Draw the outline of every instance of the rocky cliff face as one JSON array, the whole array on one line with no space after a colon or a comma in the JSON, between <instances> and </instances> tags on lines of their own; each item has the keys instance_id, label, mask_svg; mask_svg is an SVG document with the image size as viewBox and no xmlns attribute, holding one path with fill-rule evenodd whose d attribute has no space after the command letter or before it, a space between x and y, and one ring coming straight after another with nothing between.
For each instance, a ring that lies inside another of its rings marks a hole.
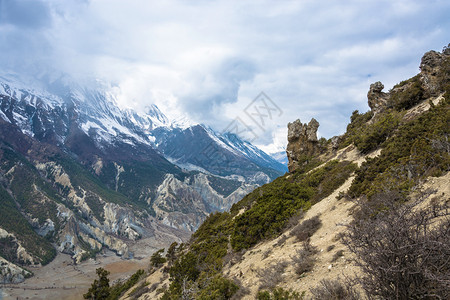
<instances>
[{"instance_id":1,"label":"rocky cliff face","mask_svg":"<svg viewBox=\"0 0 450 300\"><path fill-rule=\"evenodd\" d=\"M156 218L162 221L162 223L169 226L186 230L190 232L195 231L209 214L216 211L223 211L227 210L235 203L258 186L251 184L241 183L239 187L235 189L229 194L215 190L211 180L206 174L199 173L182 181L176 178L172 175L167 175L164 181L158 188L156 195L156 199L153 203L153 207L156 213Z\"/></svg>"},{"instance_id":2,"label":"rocky cliff face","mask_svg":"<svg viewBox=\"0 0 450 300\"><path fill-rule=\"evenodd\" d=\"M319 154L320 150L317 137L317 131L319 126L319 122L313 118L308 124L302 124L299 119L293 122L288 124L288 143L286 151L288 159L288 167L290 172L294 171L298 166L308 161L310 158Z\"/></svg>"}]
</instances>

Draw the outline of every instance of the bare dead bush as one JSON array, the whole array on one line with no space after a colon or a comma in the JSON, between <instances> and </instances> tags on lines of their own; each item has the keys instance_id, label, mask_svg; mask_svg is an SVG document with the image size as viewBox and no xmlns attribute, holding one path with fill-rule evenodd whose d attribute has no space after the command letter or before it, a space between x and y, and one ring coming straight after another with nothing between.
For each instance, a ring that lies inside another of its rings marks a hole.
<instances>
[{"instance_id":1,"label":"bare dead bush","mask_svg":"<svg viewBox=\"0 0 450 300\"><path fill-rule=\"evenodd\" d=\"M370 201L361 201L357 203L359 207L358 217L353 224L348 226L348 231L343 238L343 242L356 257L355 263L363 270L363 275L357 278L367 295L388 299L450 299L450 211L448 202L423 205L427 195L425 192L418 200L407 200L397 193L388 192L374 196Z\"/></svg>"},{"instance_id":2,"label":"bare dead bush","mask_svg":"<svg viewBox=\"0 0 450 300\"><path fill-rule=\"evenodd\" d=\"M356 291L351 283L347 282L343 283L336 280L331 280L325 279L320 281L319 286L310 289L311 294L313 295L312 300L334 300L338 299L343 300L357 300L361 299L360 294Z\"/></svg>"},{"instance_id":3,"label":"bare dead bush","mask_svg":"<svg viewBox=\"0 0 450 300\"><path fill-rule=\"evenodd\" d=\"M229 265L232 266L241 261L243 258L244 251L235 252L231 251L227 251L229 252L224 256L223 261L223 265L231 264Z\"/></svg>"},{"instance_id":4,"label":"bare dead bush","mask_svg":"<svg viewBox=\"0 0 450 300\"><path fill-rule=\"evenodd\" d=\"M276 285L282 281L282 274L284 273L285 269L288 266L287 262L282 262L270 265L266 268L257 270L258 277L260 277L260 284L259 288L260 290L265 289L271 289L275 287Z\"/></svg>"},{"instance_id":5,"label":"bare dead bush","mask_svg":"<svg viewBox=\"0 0 450 300\"><path fill-rule=\"evenodd\" d=\"M165 284L160 288L156 289L156 295L158 295L165 292L167 289L167 284Z\"/></svg>"},{"instance_id":6,"label":"bare dead bush","mask_svg":"<svg viewBox=\"0 0 450 300\"><path fill-rule=\"evenodd\" d=\"M343 256L344 252L343 250L338 250L333 256L331 262L334 262L339 259L339 258Z\"/></svg>"},{"instance_id":7,"label":"bare dead bush","mask_svg":"<svg viewBox=\"0 0 450 300\"><path fill-rule=\"evenodd\" d=\"M280 246L284 245L284 244L287 239L287 237L284 233L278 240L275 244L276 246Z\"/></svg>"},{"instance_id":8,"label":"bare dead bush","mask_svg":"<svg viewBox=\"0 0 450 300\"><path fill-rule=\"evenodd\" d=\"M318 252L317 247L311 245L309 241L310 240L303 241L303 245L302 249L298 249L295 256L291 257L295 264L295 270L296 274L300 275L307 272L311 271L313 269L315 262L315 256Z\"/></svg>"},{"instance_id":9,"label":"bare dead bush","mask_svg":"<svg viewBox=\"0 0 450 300\"><path fill-rule=\"evenodd\" d=\"M304 221L300 224L296 226L291 230L290 235L293 236L297 237L298 242L299 241L304 241L308 239L310 237L321 227L322 223L318 215Z\"/></svg>"},{"instance_id":10,"label":"bare dead bush","mask_svg":"<svg viewBox=\"0 0 450 300\"><path fill-rule=\"evenodd\" d=\"M286 225L286 229L288 229L293 228L293 227L298 225L299 223L303 218L305 214L302 209L300 211L291 217L290 218Z\"/></svg>"},{"instance_id":11,"label":"bare dead bush","mask_svg":"<svg viewBox=\"0 0 450 300\"><path fill-rule=\"evenodd\" d=\"M268 256L269 258L269 256L272 251L270 248L266 250L265 250L262 256L263 258L263 260L267 258Z\"/></svg>"},{"instance_id":12,"label":"bare dead bush","mask_svg":"<svg viewBox=\"0 0 450 300\"><path fill-rule=\"evenodd\" d=\"M130 293L129 297L134 300L139 298L141 296L146 293L151 292L157 288L155 287L152 291L147 285L144 281L143 283L142 283ZM153 288L153 285L152 286Z\"/></svg>"},{"instance_id":13,"label":"bare dead bush","mask_svg":"<svg viewBox=\"0 0 450 300\"><path fill-rule=\"evenodd\" d=\"M159 283L154 283L150 286L149 291L150 292L152 292L156 290L159 285Z\"/></svg>"},{"instance_id":14,"label":"bare dead bush","mask_svg":"<svg viewBox=\"0 0 450 300\"><path fill-rule=\"evenodd\" d=\"M250 290L242 285L241 281L235 278L233 281L239 288L233 295L231 298L231 300L236 300L241 299L245 296L250 294Z\"/></svg>"}]
</instances>

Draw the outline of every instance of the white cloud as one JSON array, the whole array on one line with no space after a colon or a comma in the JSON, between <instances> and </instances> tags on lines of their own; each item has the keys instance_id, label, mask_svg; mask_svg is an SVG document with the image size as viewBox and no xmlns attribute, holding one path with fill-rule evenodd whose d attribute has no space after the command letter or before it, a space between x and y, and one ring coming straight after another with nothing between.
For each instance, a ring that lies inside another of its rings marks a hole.
<instances>
[{"instance_id":1,"label":"white cloud","mask_svg":"<svg viewBox=\"0 0 450 300\"><path fill-rule=\"evenodd\" d=\"M67 72L78 78L93 76L112 82L120 87L119 102L122 106L138 108L154 103L170 115L187 114L196 121L203 122L218 130L225 128L232 119L241 115L243 110L260 91L265 91L283 110L283 115L273 121L255 142L269 149L277 149L285 143L286 124L298 118L305 122L314 117L322 124L318 132L327 137L343 132L353 109L367 110L366 93L370 83L379 80L385 83L386 88L415 74L422 54L431 49L439 50L449 42L450 22L450 2L441 0L427 1L240 1L149 1L141 0L43 1L17 0L11 9L10 2L0 0L0 66L28 72L46 70Z\"/></svg>"}]
</instances>

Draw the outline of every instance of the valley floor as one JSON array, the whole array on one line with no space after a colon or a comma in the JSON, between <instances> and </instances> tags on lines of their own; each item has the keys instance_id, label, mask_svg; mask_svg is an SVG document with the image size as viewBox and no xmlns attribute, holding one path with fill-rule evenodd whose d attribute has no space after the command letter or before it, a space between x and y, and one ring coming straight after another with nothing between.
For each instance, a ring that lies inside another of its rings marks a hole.
<instances>
[{"instance_id":1,"label":"valley floor","mask_svg":"<svg viewBox=\"0 0 450 300\"><path fill-rule=\"evenodd\" d=\"M76 266L69 255L60 253L57 256L52 262L45 266L37 268L28 267L35 275L19 284L12 284L0 285L0 300L15 299L36 299L56 300L65 299L73 300L83 299L83 294L86 293L93 281L97 278L96 269L102 267L106 269L111 273L109 276L111 283L119 279L127 278L139 269L147 269L149 264L149 257L154 251L163 246L155 244L154 238L147 238L139 241L131 247L132 251L136 254L134 259L124 260L117 256L112 252L108 250L103 254L99 254L95 260L89 259Z\"/></svg>"}]
</instances>

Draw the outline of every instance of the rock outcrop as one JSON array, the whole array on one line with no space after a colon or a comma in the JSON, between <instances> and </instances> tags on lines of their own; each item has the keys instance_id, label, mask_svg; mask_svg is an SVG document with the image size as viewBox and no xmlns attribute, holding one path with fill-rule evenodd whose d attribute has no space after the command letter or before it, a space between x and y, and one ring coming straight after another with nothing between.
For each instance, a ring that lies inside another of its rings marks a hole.
<instances>
[{"instance_id":1,"label":"rock outcrop","mask_svg":"<svg viewBox=\"0 0 450 300\"><path fill-rule=\"evenodd\" d=\"M432 96L436 96L442 89L441 84L443 78L439 78L442 73L442 68L445 67L444 61L450 56L450 51L448 46L441 53L434 51L430 51L424 54L421 60L420 69L421 70L420 77L422 84L423 88ZM448 62L447 67L448 69ZM448 77L448 71L447 74Z\"/></svg>"},{"instance_id":2,"label":"rock outcrop","mask_svg":"<svg viewBox=\"0 0 450 300\"><path fill-rule=\"evenodd\" d=\"M313 118L308 124L302 124L300 120L298 119L292 123L288 123L288 143L286 152L288 159L288 167L290 172L294 171L297 167L303 163L307 162L310 157L320 154L320 148L318 144L317 134L317 130L319 126L319 122Z\"/></svg>"},{"instance_id":3,"label":"rock outcrop","mask_svg":"<svg viewBox=\"0 0 450 300\"><path fill-rule=\"evenodd\" d=\"M370 87L367 96L368 100L368 104L372 111L377 112L381 111L385 106L386 108L387 101L388 103L389 94L381 91L384 89L384 85L379 81L370 85Z\"/></svg>"}]
</instances>

